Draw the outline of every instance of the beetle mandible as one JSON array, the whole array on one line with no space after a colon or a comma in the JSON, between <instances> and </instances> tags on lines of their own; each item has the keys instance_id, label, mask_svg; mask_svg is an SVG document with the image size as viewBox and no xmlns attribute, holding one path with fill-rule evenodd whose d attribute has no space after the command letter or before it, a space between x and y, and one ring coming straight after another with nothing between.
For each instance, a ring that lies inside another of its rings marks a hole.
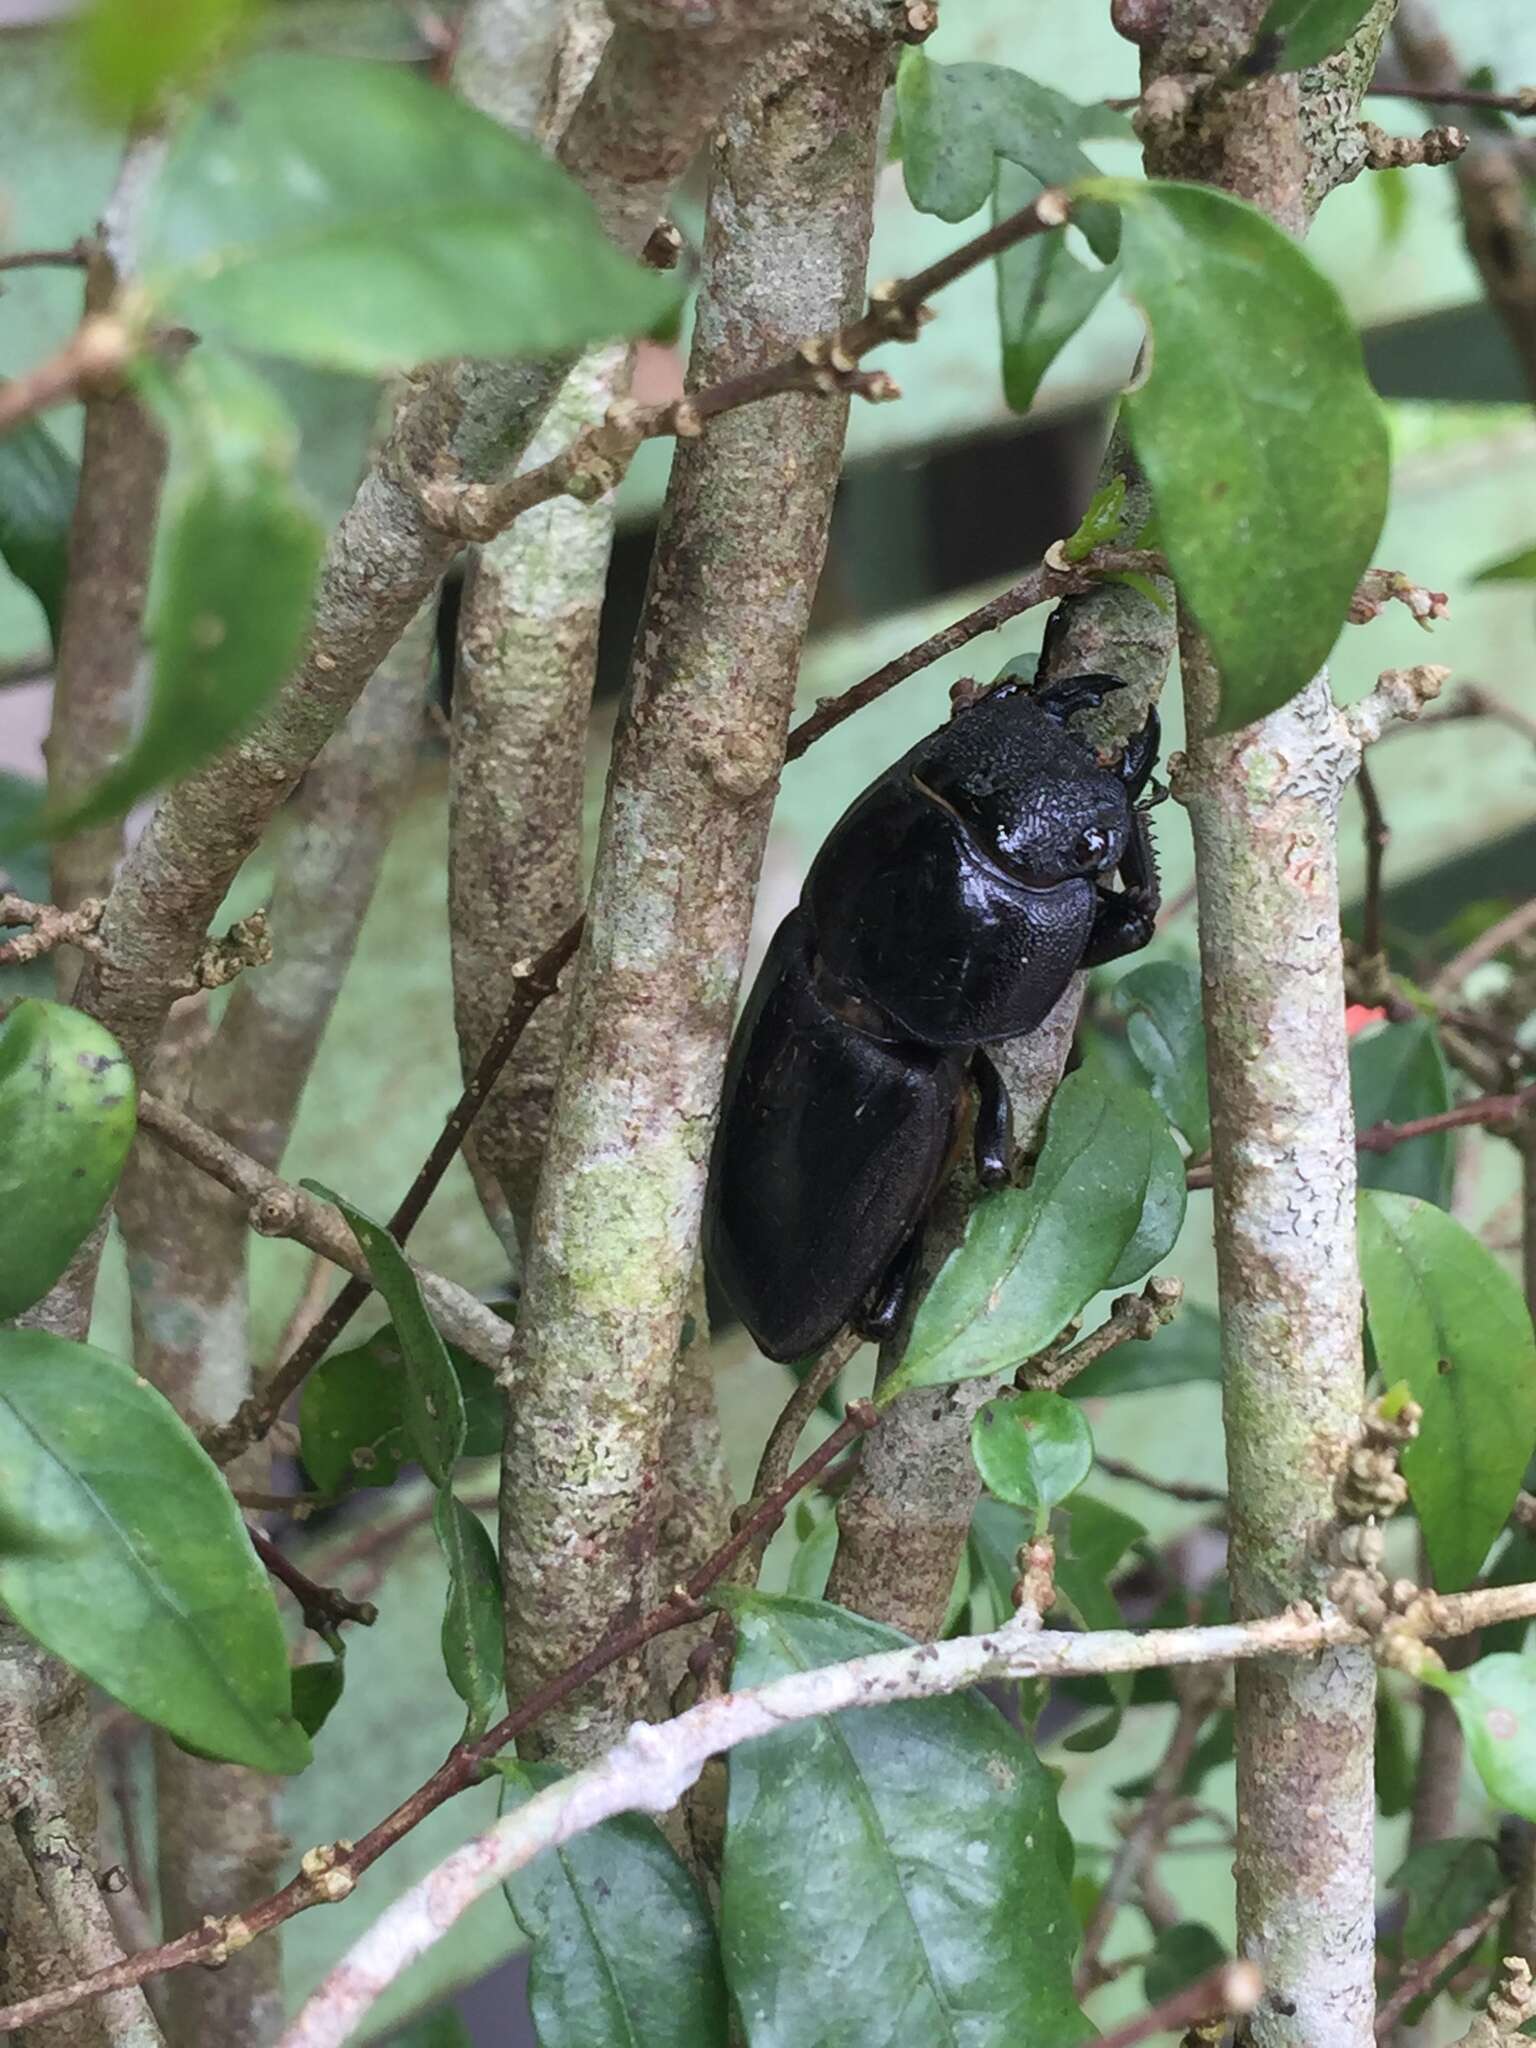
<instances>
[{"instance_id":1,"label":"beetle mandible","mask_svg":"<svg viewBox=\"0 0 1536 2048\"><path fill-rule=\"evenodd\" d=\"M705 1205L705 1253L711 1271L762 1351L781 1362L819 1351L846 1322L875 1339L897 1327L910 1290L924 1223L952 1150L969 1075L978 1093L974 1146L978 1178L989 1187L1008 1180L1012 1115L1005 1085L983 1047L1036 1029L1078 970L1142 948L1152 936L1159 885L1142 795L1159 747L1155 712L1110 768L1068 722L1125 685L1112 675L1083 675L1034 691L1009 680L979 699L881 773L838 821L813 862L798 904L777 930L732 1041Z\"/></svg>"}]
</instances>

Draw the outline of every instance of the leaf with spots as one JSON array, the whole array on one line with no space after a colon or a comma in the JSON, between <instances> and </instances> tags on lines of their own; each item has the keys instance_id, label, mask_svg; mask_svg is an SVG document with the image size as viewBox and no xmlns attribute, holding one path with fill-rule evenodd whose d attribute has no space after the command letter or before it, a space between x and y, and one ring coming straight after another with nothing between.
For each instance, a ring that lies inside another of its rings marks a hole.
<instances>
[{"instance_id":1,"label":"leaf with spots","mask_svg":"<svg viewBox=\"0 0 1536 2048\"><path fill-rule=\"evenodd\" d=\"M1495 1805L1536 1823L1536 1656L1497 1654L1484 1658L1465 1671L1424 1671L1421 1677L1449 1695L1461 1723L1469 1755Z\"/></svg>"},{"instance_id":2,"label":"leaf with spots","mask_svg":"<svg viewBox=\"0 0 1536 2048\"><path fill-rule=\"evenodd\" d=\"M1061 1833L1052 1779L1023 1738L977 1693L893 1703L784 1727L732 1752L721 1895L721 1935L727 1975L749 2048L806 2048L810 2043L879 2041L886 2048L1016 2048L1023 2042L1067 2048L1090 2032L1072 1997L1071 1966L1078 1932L1058 1854ZM722 1595L738 1635L732 1685L740 1688L905 1644L899 1632L821 1603L733 1590Z\"/></svg>"},{"instance_id":3,"label":"leaf with spots","mask_svg":"<svg viewBox=\"0 0 1536 2048\"><path fill-rule=\"evenodd\" d=\"M235 360L209 348L192 356L173 379L147 377L145 394L168 426L171 466L157 535L148 632L154 658L145 720L127 753L90 792L70 807L44 809L33 834L57 839L121 815L142 798L175 781L228 744L252 723L296 659L305 636L322 542L321 527L291 481L297 435L276 394Z\"/></svg>"},{"instance_id":4,"label":"leaf with spots","mask_svg":"<svg viewBox=\"0 0 1536 2048\"><path fill-rule=\"evenodd\" d=\"M29 997L18 1003L0 1030L0 1321L16 1316L46 1295L90 1232L114 1190L136 1128L136 1090L132 1068L115 1039L98 1023L70 1007Z\"/></svg>"},{"instance_id":5,"label":"leaf with spots","mask_svg":"<svg viewBox=\"0 0 1536 2048\"><path fill-rule=\"evenodd\" d=\"M1439 1590L1460 1591L1476 1577L1518 1494L1536 1439L1536 1345L1529 1312L1516 1284L1494 1256L1456 1219L1428 1202L1397 1193L1366 1191L1359 1196L1359 1242L1370 1334L1380 1372L1388 1387L1404 1380L1424 1413L1419 1434L1400 1459Z\"/></svg>"}]
</instances>

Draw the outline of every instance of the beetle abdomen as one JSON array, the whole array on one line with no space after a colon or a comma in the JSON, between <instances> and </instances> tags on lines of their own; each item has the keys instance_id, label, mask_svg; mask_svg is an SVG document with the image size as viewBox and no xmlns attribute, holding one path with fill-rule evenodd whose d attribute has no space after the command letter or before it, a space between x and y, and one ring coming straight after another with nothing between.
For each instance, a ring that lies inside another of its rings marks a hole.
<instances>
[{"instance_id":1,"label":"beetle abdomen","mask_svg":"<svg viewBox=\"0 0 1536 2048\"><path fill-rule=\"evenodd\" d=\"M907 1034L932 1046L975 1046L1028 1033L1049 1013L1080 961L1093 923L1097 895L1092 882L1079 877L1034 889L1002 871L948 806L893 777L872 789L831 835L812 868L805 894L823 960L836 978L877 1004Z\"/></svg>"},{"instance_id":2,"label":"beetle abdomen","mask_svg":"<svg viewBox=\"0 0 1536 2048\"><path fill-rule=\"evenodd\" d=\"M765 1355L781 1361L817 1352L851 1317L883 1277L894 1251L910 1238L932 1199L951 1143L964 1072L962 1058L912 1043L883 1044L831 1010L816 984L809 920L797 909L780 925L737 1033L725 1084L725 1110L714 1148L705 1218L706 1252L712 1272Z\"/></svg>"}]
</instances>

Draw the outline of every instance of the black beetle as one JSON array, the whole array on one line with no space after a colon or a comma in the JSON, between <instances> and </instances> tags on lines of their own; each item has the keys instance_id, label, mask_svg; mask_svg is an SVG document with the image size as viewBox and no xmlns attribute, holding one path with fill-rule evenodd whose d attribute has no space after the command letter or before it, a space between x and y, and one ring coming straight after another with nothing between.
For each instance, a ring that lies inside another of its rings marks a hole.
<instances>
[{"instance_id":1,"label":"black beetle","mask_svg":"<svg viewBox=\"0 0 1536 2048\"><path fill-rule=\"evenodd\" d=\"M1088 674L1034 692L1006 681L919 743L871 784L834 827L811 868L797 908L780 924L739 1023L729 1059L706 1199L704 1252L713 1275L765 1355L786 1361L818 1351L849 1321L871 1338L890 1333L905 1306L924 1221L952 1151L969 1073L979 1094L974 1143L978 1177L991 1187L1008 1179L1011 1114L1005 1086L982 1046L1033 1031L1055 1005L1075 970L1140 949L1151 937L1158 900L1157 875L1142 797L1159 745L1155 712L1111 768L1067 722L1125 684L1111 676Z\"/></svg>"}]
</instances>

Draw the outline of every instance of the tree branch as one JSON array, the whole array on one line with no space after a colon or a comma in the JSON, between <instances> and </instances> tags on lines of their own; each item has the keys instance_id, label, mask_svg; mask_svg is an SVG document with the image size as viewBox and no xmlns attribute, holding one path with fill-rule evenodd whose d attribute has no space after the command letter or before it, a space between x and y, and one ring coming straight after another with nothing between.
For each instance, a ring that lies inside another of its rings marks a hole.
<instances>
[{"instance_id":1,"label":"tree branch","mask_svg":"<svg viewBox=\"0 0 1536 2048\"><path fill-rule=\"evenodd\" d=\"M454 1852L388 1908L312 1994L278 2048L342 2048L389 1985L436 1942L477 1899L542 1853L623 1812L664 1813L689 1790L708 1758L788 1725L847 1710L936 1697L998 1680L1080 1677L1120 1671L1308 1659L1366 1641L1365 1634L1334 1611L1324 1617L1299 1607L1277 1616L1219 1627L1147 1632L1041 1633L1027 1609L994 1633L906 1647L783 1677L762 1686L705 1700L663 1726L638 1724L601 1761L556 1783ZM1489 1614L1536 1613L1536 1585L1433 1600L1435 1630L1485 1625Z\"/></svg>"},{"instance_id":2,"label":"tree branch","mask_svg":"<svg viewBox=\"0 0 1536 2048\"><path fill-rule=\"evenodd\" d=\"M250 1224L259 1234L292 1238L359 1278L368 1276L368 1263L340 1213L324 1202L280 1178L150 1092L141 1092L138 1107L139 1124L249 1205ZM445 1336L506 1380L511 1336L508 1325L460 1285L412 1264L429 1308Z\"/></svg>"}]
</instances>

